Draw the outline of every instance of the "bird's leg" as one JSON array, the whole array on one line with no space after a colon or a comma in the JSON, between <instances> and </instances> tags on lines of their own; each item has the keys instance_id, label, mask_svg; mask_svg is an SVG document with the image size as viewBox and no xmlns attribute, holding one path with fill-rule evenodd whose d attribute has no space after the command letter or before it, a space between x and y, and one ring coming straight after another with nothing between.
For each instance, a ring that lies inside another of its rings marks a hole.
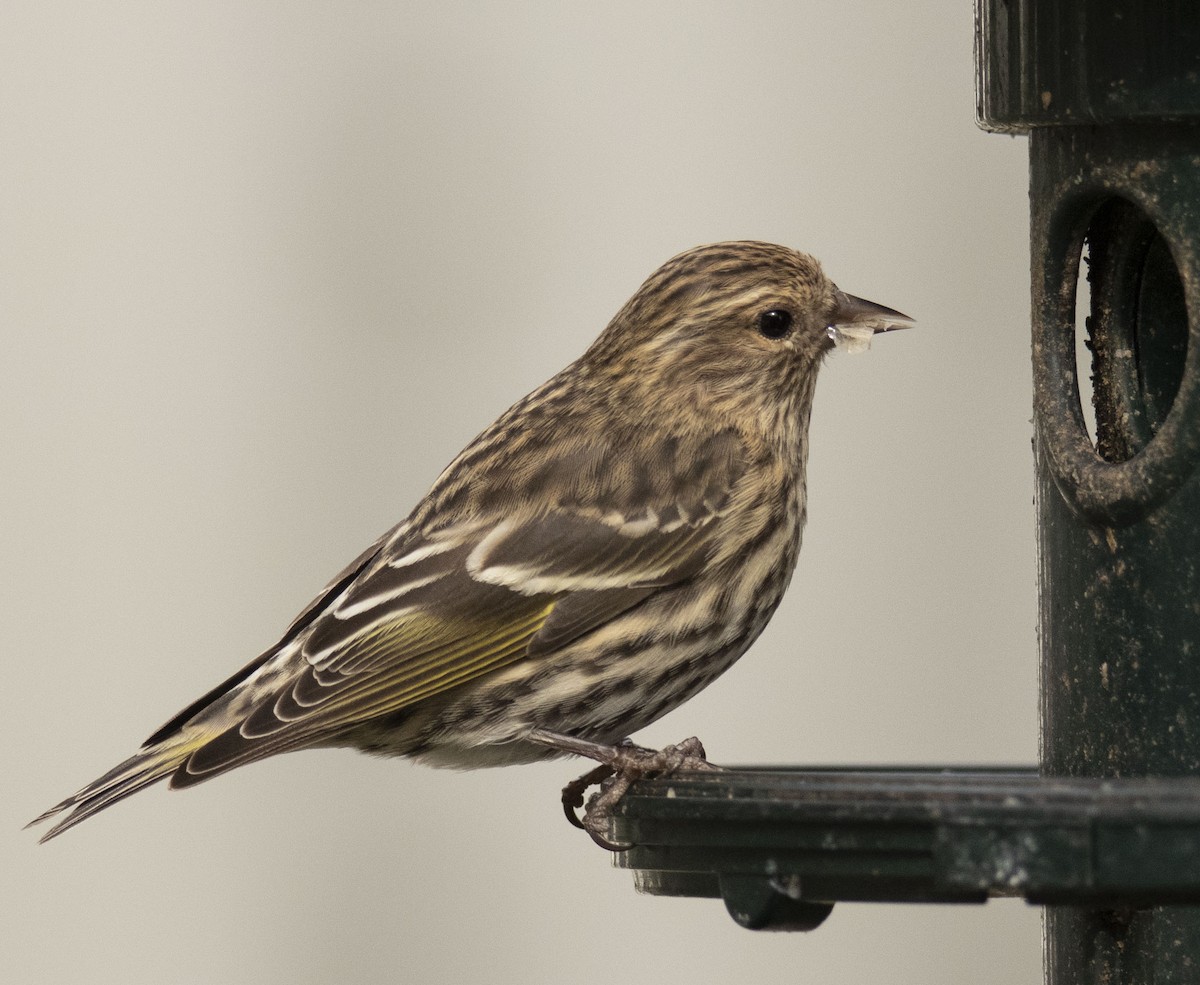
<instances>
[{"instance_id":1,"label":"bird's leg","mask_svg":"<svg viewBox=\"0 0 1200 985\"><path fill-rule=\"evenodd\" d=\"M569 821L587 832L601 846L613 851L622 850L632 846L614 845L603 836L611 812L635 780L650 774L669 774L679 770L717 770L721 768L707 762L704 749L698 738L692 737L657 751L635 745L628 739L618 745L608 745L536 728L527 735L529 740L557 750L596 760L600 765L569 784L562 790L562 802ZM588 798L582 819L575 813L578 808L584 806L586 789L597 783L602 783L602 790Z\"/></svg>"}]
</instances>

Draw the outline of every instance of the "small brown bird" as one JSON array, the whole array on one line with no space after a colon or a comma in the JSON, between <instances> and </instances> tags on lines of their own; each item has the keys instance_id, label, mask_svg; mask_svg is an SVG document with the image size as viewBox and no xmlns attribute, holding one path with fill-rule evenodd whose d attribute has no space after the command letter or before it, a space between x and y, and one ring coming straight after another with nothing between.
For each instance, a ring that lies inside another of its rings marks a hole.
<instances>
[{"instance_id":1,"label":"small brown bird","mask_svg":"<svg viewBox=\"0 0 1200 985\"><path fill-rule=\"evenodd\" d=\"M507 411L452 461L411 515L364 551L296 618L278 643L167 722L134 755L36 820L68 812L45 834L44 841L159 779L181 788L276 753L310 747L344 746L453 767L502 765L579 752L614 767L675 765L699 749L690 745L659 761L619 742L699 692L744 653L771 618L793 573L804 523L807 433L818 367L837 342L911 324L907 316L841 292L810 256L766 242L728 242L694 248L668 261L645 282L583 356Z\"/></svg>"}]
</instances>

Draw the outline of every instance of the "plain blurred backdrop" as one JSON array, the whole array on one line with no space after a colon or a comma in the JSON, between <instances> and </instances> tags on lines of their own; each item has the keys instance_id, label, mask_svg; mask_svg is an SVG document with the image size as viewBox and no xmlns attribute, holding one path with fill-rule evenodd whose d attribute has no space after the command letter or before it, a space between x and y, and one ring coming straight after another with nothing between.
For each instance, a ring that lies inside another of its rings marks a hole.
<instances>
[{"instance_id":1,"label":"plain blurred backdrop","mask_svg":"<svg viewBox=\"0 0 1200 985\"><path fill-rule=\"evenodd\" d=\"M654 745L697 733L721 763L1010 763L1036 759L1035 547L1032 506L1025 141L980 133L974 125L971 4L965 0L645 3L33 3L9 0L0 12L0 437L3 550L0 978L15 983L757 982L983 985L1039 980L1040 913L1015 900L968 908L842 904L814 934L761 935L738 929L718 901L641 898L608 857L562 819L557 796L578 762L459 775L341 752L306 752L266 761L181 794L152 789L43 848L21 824L134 750L153 728L268 645L335 571L410 509L445 463L501 410L579 354L656 265L693 244L731 238L776 240L816 254L840 287L915 315L919 329L880 339L866 357L832 356L820 380L813 423L808 534L789 596L758 646L710 690L638 737Z\"/></svg>"}]
</instances>

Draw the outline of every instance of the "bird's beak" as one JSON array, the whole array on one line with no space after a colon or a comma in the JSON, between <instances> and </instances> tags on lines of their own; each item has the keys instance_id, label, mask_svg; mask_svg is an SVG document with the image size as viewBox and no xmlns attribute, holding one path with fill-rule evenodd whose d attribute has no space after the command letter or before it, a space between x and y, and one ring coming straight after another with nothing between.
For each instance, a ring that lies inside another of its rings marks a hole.
<instances>
[{"instance_id":1,"label":"bird's beak","mask_svg":"<svg viewBox=\"0 0 1200 985\"><path fill-rule=\"evenodd\" d=\"M896 310L837 290L836 296L837 306L830 319L829 328L869 329L874 333L878 333L907 328L915 324L915 320Z\"/></svg>"}]
</instances>

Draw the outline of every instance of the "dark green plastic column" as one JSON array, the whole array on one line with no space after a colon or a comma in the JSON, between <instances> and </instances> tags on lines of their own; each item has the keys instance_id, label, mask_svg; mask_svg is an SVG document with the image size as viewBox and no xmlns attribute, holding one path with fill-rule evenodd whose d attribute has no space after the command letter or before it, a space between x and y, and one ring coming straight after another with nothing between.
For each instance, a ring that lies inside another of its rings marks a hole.
<instances>
[{"instance_id":1,"label":"dark green plastic column","mask_svg":"<svg viewBox=\"0 0 1200 985\"><path fill-rule=\"evenodd\" d=\"M1200 3L1195 0L977 0L977 95L981 127L1030 134L1032 305L1040 562L1041 764L1045 774L1095 777L1200 774L1200 383ZM1049 985L1163 985L1200 982L1200 907L1103 908L1047 907L1045 976ZM1093 378L1096 424L1093 442L1081 411L1074 330L1077 283L1082 271L1089 282L1078 290L1082 307L1090 293L1087 352L1077 363ZM1107 848L1096 838L1095 855Z\"/></svg>"}]
</instances>

